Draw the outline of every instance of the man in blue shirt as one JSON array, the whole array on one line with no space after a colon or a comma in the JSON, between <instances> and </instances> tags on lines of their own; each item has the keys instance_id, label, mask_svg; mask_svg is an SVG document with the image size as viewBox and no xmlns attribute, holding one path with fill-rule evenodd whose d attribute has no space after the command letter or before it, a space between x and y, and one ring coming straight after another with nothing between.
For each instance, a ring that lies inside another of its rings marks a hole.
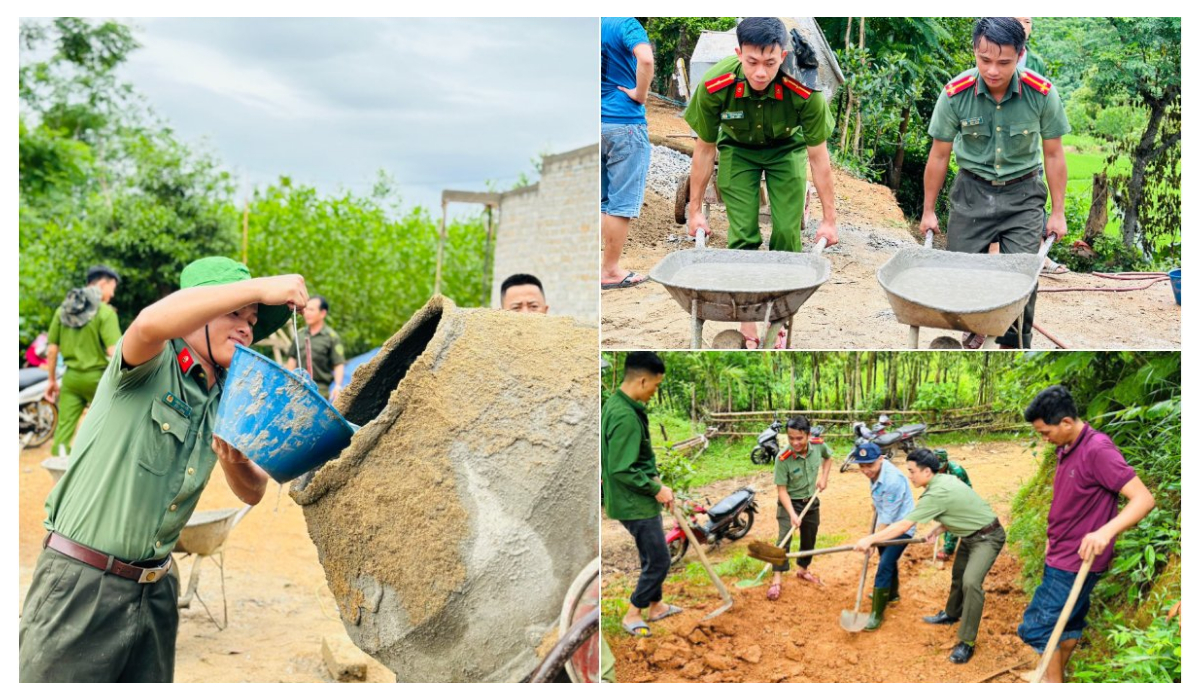
<instances>
[{"instance_id":1,"label":"man in blue shirt","mask_svg":"<svg viewBox=\"0 0 1200 700\"><path fill-rule=\"evenodd\" d=\"M604 17L601 23L601 191L602 236L603 240L601 279L602 290L632 287L646 280L646 276L620 268L620 256L628 235L631 220L638 217L642 205L651 152L644 106L654 72L653 53L645 28L633 17Z\"/></svg>"},{"instance_id":2,"label":"man in blue shirt","mask_svg":"<svg viewBox=\"0 0 1200 700\"><path fill-rule=\"evenodd\" d=\"M905 520L907 515L915 508L915 502L908 480L892 463L883 457L878 446L872 443L857 446L851 460L860 465L860 472L869 479L871 496L877 519L877 525L888 525ZM874 631L882 625L885 610L889 602L899 600L898 563L907 545L881 547L872 596L872 611L865 630ZM903 536L908 537L914 536L916 529L914 524Z\"/></svg>"}]
</instances>

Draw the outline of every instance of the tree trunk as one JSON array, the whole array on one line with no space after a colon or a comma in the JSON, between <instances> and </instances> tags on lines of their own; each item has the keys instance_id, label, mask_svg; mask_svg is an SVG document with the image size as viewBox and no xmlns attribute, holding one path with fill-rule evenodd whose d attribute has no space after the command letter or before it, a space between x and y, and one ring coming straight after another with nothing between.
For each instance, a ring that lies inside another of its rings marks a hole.
<instances>
[{"instance_id":1,"label":"tree trunk","mask_svg":"<svg viewBox=\"0 0 1200 700\"><path fill-rule=\"evenodd\" d=\"M1146 128L1132 154L1132 169L1126 192L1125 213L1122 228L1123 242L1126 248L1132 248L1137 242L1139 216L1144 194L1146 172L1149 162L1179 141L1179 134L1173 134L1170 139L1156 145L1162 120L1168 108L1173 104L1179 93L1179 86L1172 86L1166 90L1162 96L1157 98L1143 93L1142 97L1144 102L1151 110Z\"/></svg>"},{"instance_id":2,"label":"tree trunk","mask_svg":"<svg viewBox=\"0 0 1200 700\"><path fill-rule=\"evenodd\" d=\"M900 125L896 153L893 160L891 175L889 181L889 188L896 192L899 188L902 178L902 169L905 157L905 138L911 115L911 105L906 104L902 111L902 120Z\"/></svg>"},{"instance_id":3,"label":"tree trunk","mask_svg":"<svg viewBox=\"0 0 1200 700\"><path fill-rule=\"evenodd\" d=\"M1093 179L1093 187L1091 204L1088 217L1085 226L1084 240L1089 246L1093 246L1095 241L1102 236L1108 221L1108 203L1109 197L1107 171L1102 171L1094 174Z\"/></svg>"},{"instance_id":4,"label":"tree trunk","mask_svg":"<svg viewBox=\"0 0 1200 700\"><path fill-rule=\"evenodd\" d=\"M849 124L849 117L854 105L852 86L848 82L845 91L845 97L840 138L840 151L845 152L848 144ZM851 32L853 24L853 17L848 17L847 22L845 38L845 50L848 55L851 46Z\"/></svg>"},{"instance_id":5,"label":"tree trunk","mask_svg":"<svg viewBox=\"0 0 1200 700\"><path fill-rule=\"evenodd\" d=\"M861 100L856 98L855 103L856 120L855 123L854 146L853 148L855 155L859 155L861 148L861 138L862 116ZM865 17L860 17L859 34L859 48L861 52L865 47ZM866 68L864 59L862 67L864 73Z\"/></svg>"}]
</instances>

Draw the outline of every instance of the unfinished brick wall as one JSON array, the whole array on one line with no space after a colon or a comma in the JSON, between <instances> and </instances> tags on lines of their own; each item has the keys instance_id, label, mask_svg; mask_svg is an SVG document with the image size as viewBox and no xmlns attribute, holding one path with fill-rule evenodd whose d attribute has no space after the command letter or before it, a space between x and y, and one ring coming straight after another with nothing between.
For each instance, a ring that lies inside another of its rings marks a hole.
<instances>
[{"instance_id":1,"label":"unfinished brick wall","mask_svg":"<svg viewBox=\"0 0 1200 700\"><path fill-rule=\"evenodd\" d=\"M504 193L501 198L499 222L496 231L492 294L492 307L498 306L500 301L500 284L511 274L521 272L535 275L543 282L551 315L570 315L589 325L598 326L599 252L599 151L598 144L544 157L540 181L534 185Z\"/></svg>"}]
</instances>

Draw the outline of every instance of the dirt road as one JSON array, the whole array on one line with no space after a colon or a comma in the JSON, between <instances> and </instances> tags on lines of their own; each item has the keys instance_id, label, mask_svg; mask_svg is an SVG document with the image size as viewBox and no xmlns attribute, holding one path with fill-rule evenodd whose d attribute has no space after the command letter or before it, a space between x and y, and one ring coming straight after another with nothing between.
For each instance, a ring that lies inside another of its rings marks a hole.
<instances>
[{"instance_id":1,"label":"dirt road","mask_svg":"<svg viewBox=\"0 0 1200 700\"><path fill-rule=\"evenodd\" d=\"M791 347L813 349L907 349L909 328L897 323L875 273L900 247L918 244L888 188L865 182L835 169L840 244L826 251L832 265L831 279L812 296L797 315ZM1167 283L1158 283L1145 290L1125 293L1073 292L1040 294L1037 307L1037 323L1072 349L1178 349L1181 345L1181 307L1176 306ZM649 280L636 288L602 291L602 346L615 349L687 349L691 343L690 317L660 285ZM644 273L683 243L667 243L669 237L682 237L686 228L674 222L674 202L648 189L641 217L633 223L622 257L622 267ZM647 117L654 142L684 150L688 141L671 136L689 131L675 109L653 100ZM1041 290L1072 287L1111 288L1139 285L1074 273L1040 277ZM727 223L719 205L709 219L714 232L710 247L724 247ZM811 204L805 244L809 245L821 210L819 202ZM708 323L703 336L707 348L717 333L736 324ZM1034 349L1050 349L1057 347L1044 336L1034 333ZM946 332L923 328L921 347ZM770 217L762 216L764 239L769 239ZM943 239L934 246L945 247Z\"/></svg>"},{"instance_id":2,"label":"dirt road","mask_svg":"<svg viewBox=\"0 0 1200 700\"><path fill-rule=\"evenodd\" d=\"M975 659L960 667L946 659L956 640L955 629L922 624L920 617L942 609L949 586L951 568L934 566L930 545L910 545L901 561L901 600L888 607L884 626L877 632L850 634L839 627L840 610L853 608L862 561L860 554L838 554L815 558L811 569L826 582L823 588L798 581L792 573L785 576L781 600L766 601L766 586L742 589L725 580L735 600L734 609L707 623L700 619L720 603L712 584L670 583L665 587L665 600L686 607L685 613L653 625L654 637L637 641L627 636L608 639L617 660L618 680L625 682L832 682L972 682L1033 655L1014 634L1027 600L1019 585L1019 564L1006 549L985 581L986 605ZM988 500L1007 525L1009 502L1022 482L1035 471L1034 459L1022 441L947 446L950 455L968 469L975 489ZM821 499L820 543L852 542L867 530L870 508L867 480L858 473L837 474L837 469ZM618 523L605 519L603 529L605 597L623 595L636 582L637 556L631 540ZM758 491L759 516L749 537L708 553L715 563L744 550L753 539L776 540L775 503L770 473L765 472L751 482ZM699 491L716 499L747 483L744 479L712 484ZM872 561L865 596L869 596L877 556ZM1016 676L1008 672L993 680L1014 683Z\"/></svg>"},{"instance_id":3,"label":"dirt road","mask_svg":"<svg viewBox=\"0 0 1200 700\"><path fill-rule=\"evenodd\" d=\"M277 498L278 486L272 481L262 502L249 512L230 535L225 547L225 575L230 627L220 632L197 601L180 613L175 681L182 682L330 682L321 655L324 635L345 635L315 549L306 531L302 510L285 494ZM48 447L20 453L20 586L19 611L30 582L43 537L44 501L52 486L51 476L39 465L50 454ZM200 501L198 511L242 505L227 487L218 465ZM198 593L220 621L221 615L220 573L212 561L204 561ZM396 678L389 670L370 659L368 682L392 682ZM192 563L192 557L177 560L185 587Z\"/></svg>"}]
</instances>

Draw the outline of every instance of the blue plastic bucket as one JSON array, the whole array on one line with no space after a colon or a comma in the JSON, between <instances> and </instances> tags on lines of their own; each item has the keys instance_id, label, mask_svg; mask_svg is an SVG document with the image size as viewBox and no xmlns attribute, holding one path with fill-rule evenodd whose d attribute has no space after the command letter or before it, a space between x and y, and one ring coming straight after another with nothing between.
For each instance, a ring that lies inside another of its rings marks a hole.
<instances>
[{"instance_id":1,"label":"blue plastic bucket","mask_svg":"<svg viewBox=\"0 0 1200 700\"><path fill-rule=\"evenodd\" d=\"M262 355L241 346L236 346L218 411L214 433L253 460L272 477L281 483L294 479L336 457L349 443L356 428L346 421L320 393L310 378L289 371Z\"/></svg>"},{"instance_id":2,"label":"blue plastic bucket","mask_svg":"<svg viewBox=\"0 0 1200 700\"><path fill-rule=\"evenodd\" d=\"M1170 284L1173 292L1176 304L1181 306L1181 268L1177 268L1169 271Z\"/></svg>"}]
</instances>

